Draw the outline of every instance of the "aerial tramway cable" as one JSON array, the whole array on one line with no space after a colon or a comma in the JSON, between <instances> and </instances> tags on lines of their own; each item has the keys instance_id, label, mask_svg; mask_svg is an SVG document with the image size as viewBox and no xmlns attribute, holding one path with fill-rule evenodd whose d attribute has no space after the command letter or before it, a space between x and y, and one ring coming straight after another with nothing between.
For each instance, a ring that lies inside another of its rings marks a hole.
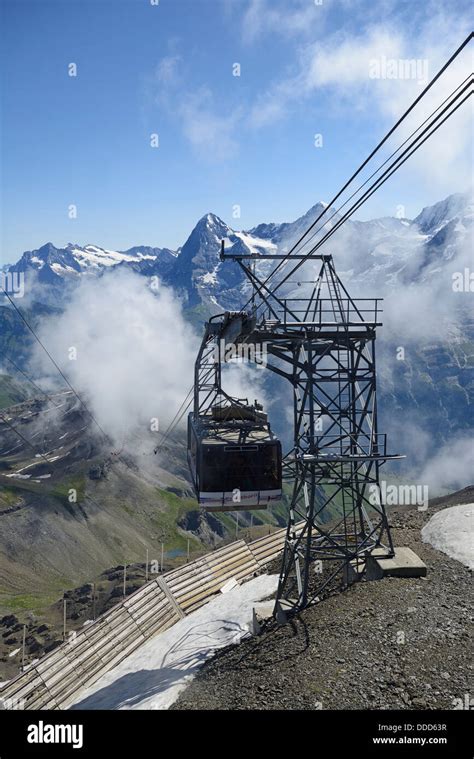
<instances>
[{"instance_id":1,"label":"aerial tramway cable","mask_svg":"<svg viewBox=\"0 0 474 759\"><path fill-rule=\"evenodd\" d=\"M468 36L441 68L429 83L406 110L352 175L346 182L298 240L294 243L286 255L269 275L263 283L264 288L274 275L279 271L286 261L297 248L307 235L334 204L375 155L421 100L436 82L449 67L471 40L474 36L474 32L471 32ZM250 298L241 310L244 310L251 302Z\"/></svg>"},{"instance_id":2,"label":"aerial tramway cable","mask_svg":"<svg viewBox=\"0 0 474 759\"><path fill-rule=\"evenodd\" d=\"M72 385L48 350L21 311L16 305L4 287L2 287L4 293L7 298L30 332L46 354L70 389L85 409L93 421L109 443L110 443L110 439L80 396Z\"/></svg>"},{"instance_id":3,"label":"aerial tramway cable","mask_svg":"<svg viewBox=\"0 0 474 759\"><path fill-rule=\"evenodd\" d=\"M420 134L365 192L333 227L305 254L305 258L300 259L295 265L272 290L273 294L304 264L306 259L315 253L371 196L380 187L427 141L458 108L473 94L473 90L469 91L449 112L440 122L439 120L444 114L461 96L472 84L473 78L456 96ZM331 218L336 214L337 210Z\"/></svg>"},{"instance_id":4,"label":"aerial tramway cable","mask_svg":"<svg viewBox=\"0 0 474 759\"><path fill-rule=\"evenodd\" d=\"M381 170L432 117L458 90L470 80L469 85L474 81L473 74L469 74L463 81L435 110L407 137L369 177L361 184L354 191L334 212L331 216L322 223L303 244L303 248L337 215L357 194L372 178L378 174ZM465 91L468 85L462 90Z\"/></svg>"},{"instance_id":5,"label":"aerial tramway cable","mask_svg":"<svg viewBox=\"0 0 474 759\"><path fill-rule=\"evenodd\" d=\"M9 423L4 414L0 412L0 417L3 422L26 444L34 451L36 455L40 457L46 461L46 463L51 464L51 463L46 457L43 453L38 452L35 446L20 433L16 427Z\"/></svg>"},{"instance_id":6,"label":"aerial tramway cable","mask_svg":"<svg viewBox=\"0 0 474 759\"><path fill-rule=\"evenodd\" d=\"M317 244L307 255L311 255L316 250L395 172L449 118L468 98L473 92L469 92L432 130L431 128L449 108L453 105L472 83L471 73L401 144L379 167L345 202L338 210L342 209L407 143L433 116L449 99L454 98L405 150L349 209L344 216ZM400 117L312 223L308 228L292 246L285 256L270 273L263 283L264 288L281 268L316 225L340 197L417 105L474 37L472 31ZM192 400L187 401L192 392L191 388L164 434L163 441L155 448L155 453L161 449L184 415L191 404ZM273 292L281 286L304 262L304 258L276 285ZM327 222L327 220L304 244L308 243ZM253 300L253 294L241 310L245 309ZM330 218L334 217L336 210Z\"/></svg>"},{"instance_id":7,"label":"aerial tramway cable","mask_svg":"<svg viewBox=\"0 0 474 759\"><path fill-rule=\"evenodd\" d=\"M4 356L5 359L10 362L16 371L24 376L27 381L57 408L58 406L54 401L50 395L49 395L32 380L25 371L20 368L9 356Z\"/></svg>"}]
</instances>

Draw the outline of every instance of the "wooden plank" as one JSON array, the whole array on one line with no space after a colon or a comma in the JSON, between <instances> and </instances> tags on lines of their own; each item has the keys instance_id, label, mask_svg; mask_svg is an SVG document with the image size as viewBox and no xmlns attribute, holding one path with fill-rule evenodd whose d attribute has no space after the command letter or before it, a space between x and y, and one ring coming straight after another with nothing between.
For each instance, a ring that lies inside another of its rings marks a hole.
<instances>
[{"instance_id":1,"label":"wooden plank","mask_svg":"<svg viewBox=\"0 0 474 759\"><path fill-rule=\"evenodd\" d=\"M149 622L155 619L159 619L166 616L173 616L177 622L179 618L174 608L168 603L160 606L160 608L154 608L143 611L140 615L136 617L135 621L140 630L142 626L147 626Z\"/></svg>"},{"instance_id":2,"label":"wooden plank","mask_svg":"<svg viewBox=\"0 0 474 759\"><path fill-rule=\"evenodd\" d=\"M241 541L238 551L226 552L221 554L219 561L206 562L202 572L191 577L176 577L169 578L165 575L166 583L178 602L182 594L192 587L198 587L202 588L207 581L213 584L217 576L227 577L232 576L232 571L238 571L240 566L246 566L246 570L251 574L251 570L248 564L253 564L254 571L257 571L259 567L254 557L246 544Z\"/></svg>"},{"instance_id":3,"label":"wooden plank","mask_svg":"<svg viewBox=\"0 0 474 759\"><path fill-rule=\"evenodd\" d=\"M25 672L20 674L10 681L2 690L0 694L0 698L9 698L15 696L20 692L24 692L24 689L29 687L31 683L36 683L40 678L33 665Z\"/></svg>"},{"instance_id":4,"label":"wooden plank","mask_svg":"<svg viewBox=\"0 0 474 759\"><path fill-rule=\"evenodd\" d=\"M167 629L178 621L180 607L188 614L203 605L231 578L239 580L249 576L280 553L284 546L286 528L247 544L240 540L151 580L78 633L74 640L68 641L41 659L36 666L21 674L0 691L0 697L25 699L25 708L46 708L59 708L72 701L79 681L85 685L94 682L152 636Z\"/></svg>"},{"instance_id":5,"label":"wooden plank","mask_svg":"<svg viewBox=\"0 0 474 759\"><path fill-rule=\"evenodd\" d=\"M45 685L43 689L32 692L33 697L28 703L26 707L27 710L47 709L54 709L58 708L57 702Z\"/></svg>"},{"instance_id":6,"label":"wooden plank","mask_svg":"<svg viewBox=\"0 0 474 759\"><path fill-rule=\"evenodd\" d=\"M5 689L2 693L2 699L9 699L14 709L21 708L27 708L28 703L34 699L35 692L41 692L46 689L44 682L37 672L32 667L29 679L21 682L15 683L15 687L10 689ZM20 705L23 700L24 704Z\"/></svg>"},{"instance_id":7,"label":"wooden plank","mask_svg":"<svg viewBox=\"0 0 474 759\"><path fill-rule=\"evenodd\" d=\"M193 586L177 597L180 604L187 614L204 604L211 596L217 593L225 582L232 577L239 579L246 577L254 571L255 565L252 561L239 567L232 567L230 571L215 576L200 586Z\"/></svg>"}]
</instances>

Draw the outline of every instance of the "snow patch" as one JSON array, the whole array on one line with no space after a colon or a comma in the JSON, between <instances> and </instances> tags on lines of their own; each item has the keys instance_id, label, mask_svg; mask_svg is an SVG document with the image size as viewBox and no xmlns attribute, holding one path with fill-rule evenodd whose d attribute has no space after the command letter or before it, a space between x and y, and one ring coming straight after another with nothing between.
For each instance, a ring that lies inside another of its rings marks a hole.
<instances>
[{"instance_id":1,"label":"snow patch","mask_svg":"<svg viewBox=\"0 0 474 759\"><path fill-rule=\"evenodd\" d=\"M212 272L208 272L201 277L201 282L204 284L216 284L218 283L218 279L217 274L220 267L220 263L214 267L214 268Z\"/></svg>"},{"instance_id":2,"label":"snow patch","mask_svg":"<svg viewBox=\"0 0 474 759\"><path fill-rule=\"evenodd\" d=\"M63 264L57 263L51 263L50 268L57 274L58 274L62 272L69 272L77 276L79 275L79 271L78 273L73 267Z\"/></svg>"},{"instance_id":3,"label":"snow patch","mask_svg":"<svg viewBox=\"0 0 474 759\"><path fill-rule=\"evenodd\" d=\"M146 260L155 260L157 256L138 253L134 255L127 254L107 249L103 249L97 246L92 245L88 245L83 248L77 247L71 248L70 251L81 266L85 267L98 268L101 266L114 266L123 262L136 262Z\"/></svg>"},{"instance_id":4,"label":"snow patch","mask_svg":"<svg viewBox=\"0 0 474 759\"><path fill-rule=\"evenodd\" d=\"M251 628L252 610L255 602L265 599L277 589L278 575L261 575L212 600L200 609L181 620L164 632L155 636L145 643L125 660L79 695L71 709L123 709L165 710L172 705L180 693L190 682L200 667L220 648L237 643L248 634Z\"/></svg>"},{"instance_id":5,"label":"snow patch","mask_svg":"<svg viewBox=\"0 0 474 759\"><path fill-rule=\"evenodd\" d=\"M421 533L423 542L431 544L435 549L439 550L470 568L474 570L474 539L473 526L474 504L466 504L448 508L436 513L422 529Z\"/></svg>"},{"instance_id":6,"label":"snow patch","mask_svg":"<svg viewBox=\"0 0 474 759\"><path fill-rule=\"evenodd\" d=\"M44 261L39 258L40 257L35 256L31 256L30 261L32 263L38 264L38 268L41 269L44 265Z\"/></svg>"},{"instance_id":7,"label":"snow patch","mask_svg":"<svg viewBox=\"0 0 474 759\"><path fill-rule=\"evenodd\" d=\"M260 250L259 252L258 248L262 248L276 251L277 247L274 243L266 239L255 237L252 235L245 234L244 232L235 232L235 236L242 240L242 241L249 249L251 254L259 255Z\"/></svg>"}]
</instances>

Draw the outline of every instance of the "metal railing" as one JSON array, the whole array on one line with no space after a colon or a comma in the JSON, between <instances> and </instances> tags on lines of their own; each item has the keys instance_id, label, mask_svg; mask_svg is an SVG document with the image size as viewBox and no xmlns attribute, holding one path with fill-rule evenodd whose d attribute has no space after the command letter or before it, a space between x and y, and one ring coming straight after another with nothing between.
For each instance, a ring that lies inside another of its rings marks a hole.
<instances>
[{"instance_id":1,"label":"metal railing","mask_svg":"<svg viewBox=\"0 0 474 759\"><path fill-rule=\"evenodd\" d=\"M337 301L330 298L319 298L311 305L306 298L300 298L283 298L278 302L272 304L272 309L265 310L265 318L272 322L279 320L283 325L304 323L316 326L346 325L372 325L379 324L379 319L383 311L381 305L383 298L367 298L353 299L346 297L340 297ZM306 304L303 309L300 304Z\"/></svg>"}]
</instances>

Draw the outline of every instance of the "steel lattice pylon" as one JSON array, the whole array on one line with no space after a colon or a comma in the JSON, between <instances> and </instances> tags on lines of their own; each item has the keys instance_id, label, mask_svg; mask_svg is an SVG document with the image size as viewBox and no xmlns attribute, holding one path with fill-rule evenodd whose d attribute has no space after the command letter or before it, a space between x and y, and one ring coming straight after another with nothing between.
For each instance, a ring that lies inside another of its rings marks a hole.
<instances>
[{"instance_id":1,"label":"steel lattice pylon","mask_svg":"<svg viewBox=\"0 0 474 759\"><path fill-rule=\"evenodd\" d=\"M227 313L212 319L208 324L196 366L195 410L202 408L220 393L221 361L212 366L205 357L223 341L252 343L266 346L268 357L267 368L289 381L293 389L294 434L292 447L284 457L284 480L293 482L286 537L277 596L276 611L295 612L329 593L363 577L366 556L377 548L380 556L393 556L393 547L385 509L380 499L379 470L384 461L400 457L387 454L386 439L377 429L375 339L381 311L379 299L352 299L336 273L331 255L311 256L321 264L313 281L295 283L297 292L302 285L310 287L303 296L278 297L256 274L252 259L277 258L273 256L223 254L221 258L236 260L250 280L254 296L251 312Z\"/></svg>"}]
</instances>

